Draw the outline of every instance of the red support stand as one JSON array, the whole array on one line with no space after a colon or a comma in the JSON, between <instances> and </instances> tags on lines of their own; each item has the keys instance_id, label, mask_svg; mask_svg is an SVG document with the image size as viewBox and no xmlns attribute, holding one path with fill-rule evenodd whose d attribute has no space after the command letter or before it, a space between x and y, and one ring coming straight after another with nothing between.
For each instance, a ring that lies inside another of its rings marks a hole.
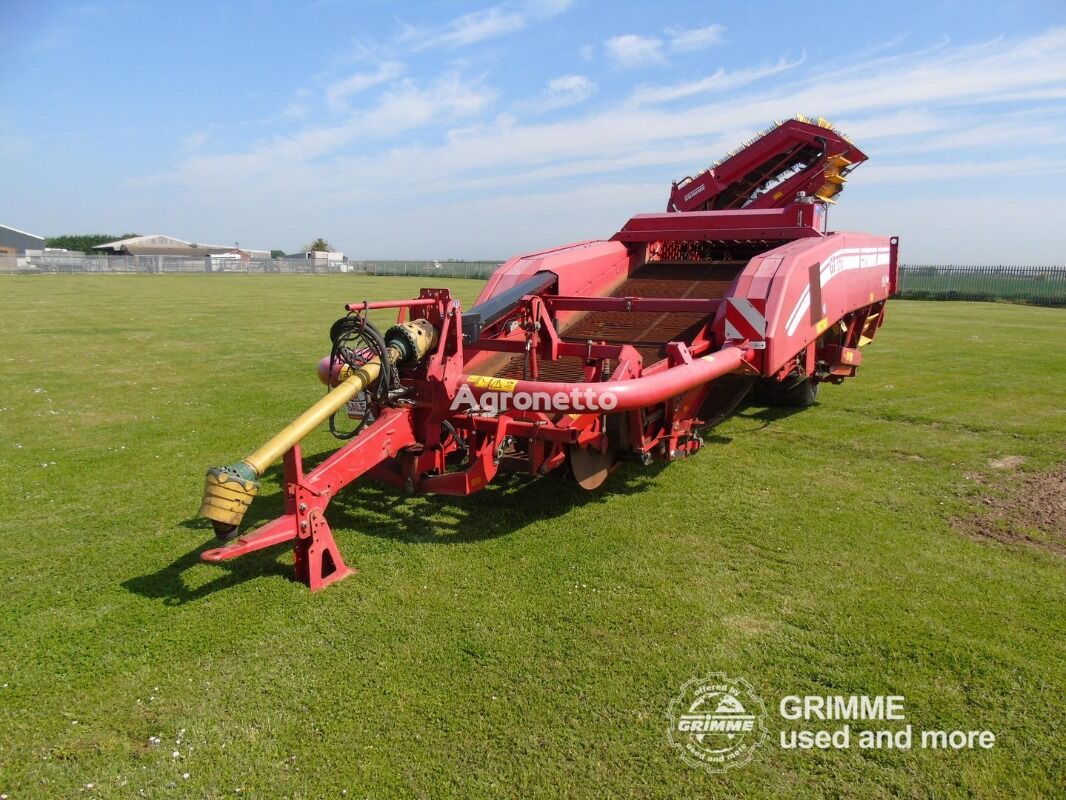
<instances>
[{"instance_id":1,"label":"red support stand","mask_svg":"<svg viewBox=\"0 0 1066 800\"><path fill-rule=\"evenodd\" d=\"M301 485L295 484L294 500L296 507L297 533L294 544L295 577L309 586L311 591L318 591L356 572L346 565L333 537L331 530L322 513L324 503Z\"/></svg>"},{"instance_id":2,"label":"red support stand","mask_svg":"<svg viewBox=\"0 0 1066 800\"><path fill-rule=\"evenodd\" d=\"M295 578L306 584L313 591L318 591L356 572L348 567L342 557L323 514L328 499L320 496L304 486L304 476L300 448L298 444L284 454L285 514L225 546L206 551L200 556L203 560L216 563L288 541L294 541Z\"/></svg>"}]
</instances>

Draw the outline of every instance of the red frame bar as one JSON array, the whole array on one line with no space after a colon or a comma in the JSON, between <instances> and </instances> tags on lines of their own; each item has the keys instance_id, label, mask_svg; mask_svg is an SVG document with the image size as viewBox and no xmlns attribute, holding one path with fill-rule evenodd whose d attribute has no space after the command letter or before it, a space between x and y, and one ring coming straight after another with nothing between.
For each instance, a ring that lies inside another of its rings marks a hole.
<instances>
[{"instance_id":1,"label":"red frame bar","mask_svg":"<svg viewBox=\"0 0 1066 800\"><path fill-rule=\"evenodd\" d=\"M508 415L507 433L522 438L557 443L572 443L578 441L582 430L575 428L562 428L549 421L528 421ZM497 418L470 415L463 417L452 417L451 422L459 429L467 429L494 434L497 424Z\"/></svg>"},{"instance_id":2,"label":"red frame bar","mask_svg":"<svg viewBox=\"0 0 1066 800\"><path fill-rule=\"evenodd\" d=\"M792 205L782 208L727 211L707 211L680 213L641 214L633 217L612 237L612 241L629 242L645 242L679 240L789 240L824 235L819 228L821 221L814 203Z\"/></svg>"}]
</instances>

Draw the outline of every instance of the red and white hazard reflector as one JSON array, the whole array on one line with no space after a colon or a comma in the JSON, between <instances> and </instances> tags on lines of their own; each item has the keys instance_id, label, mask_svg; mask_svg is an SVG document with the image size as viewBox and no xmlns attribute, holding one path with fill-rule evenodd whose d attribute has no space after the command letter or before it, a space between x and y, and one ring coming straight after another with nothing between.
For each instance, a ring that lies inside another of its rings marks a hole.
<instances>
[{"instance_id":1,"label":"red and white hazard reflector","mask_svg":"<svg viewBox=\"0 0 1066 800\"><path fill-rule=\"evenodd\" d=\"M725 336L727 340L747 340L753 349L764 349L766 332L765 299L749 299L741 297L729 297L727 301L725 320Z\"/></svg>"}]
</instances>

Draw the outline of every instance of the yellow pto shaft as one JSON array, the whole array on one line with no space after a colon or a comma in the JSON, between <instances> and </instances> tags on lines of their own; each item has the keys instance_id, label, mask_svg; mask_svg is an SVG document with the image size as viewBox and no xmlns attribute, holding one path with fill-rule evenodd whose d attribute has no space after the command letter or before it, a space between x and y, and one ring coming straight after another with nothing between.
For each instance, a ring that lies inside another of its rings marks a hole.
<instances>
[{"instance_id":1,"label":"yellow pto shaft","mask_svg":"<svg viewBox=\"0 0 1066 800\"><path fill-rule=\"evenodd\" d=\"M238 526L259 489L258 477L285 453L340 409L352 398L372 384L380 376L381 364L376 358L351 373L346 379L255 451L235 465L211 468L207 473L203 498L198 514L224 526Z\"/></svg>"},{"instance_id":2,"label":"yellow pto shaft","mask_svg":"<svg viewBox=\"0 0 1066 800\"><path fill-rule=\"evenodd\" d=\"M260 489L259 476L285 453L338 411L352 398L372 385L381 375L382 363L376 356L358 368L345 367L342 372L343 381L259 448L240 461L230 465L210 468L207 473L199 515L211 520L219 536L233 531L239 526L251 502ZM427 320L420 319L394 326L386 334L386 357L390 364L416 364L437 344L438 332Z\"/></svg>"},{"instance_id":3,"label":"yellow pto shaft","mask_svg":"<svg viewBox=\"0 0 1066 800\"><path fill-rule=\"evenodd\" d=\"M261 474L295 444L302 440L341 408L352 398L368 387L379 378L381 367L380 362L375 358L357 370L351 371L346 379L255 451L244 459L257 473ZM390 350L389 354L395 361L395 351Z\"/></svg>"}]
</instances>

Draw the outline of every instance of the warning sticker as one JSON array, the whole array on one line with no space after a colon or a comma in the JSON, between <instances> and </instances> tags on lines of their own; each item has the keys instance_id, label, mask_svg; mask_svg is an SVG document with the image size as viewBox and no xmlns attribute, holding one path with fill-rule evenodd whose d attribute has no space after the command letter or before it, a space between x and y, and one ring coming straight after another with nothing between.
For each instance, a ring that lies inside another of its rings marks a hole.
<instances>
[{"instance_id":1,"label":"warning sticker","mask_svg":"<svg viewBox=\"0 0 1066 800\"><path fill-rule=\"evenodd\" d=\"M491 376L469 375L467 381L469 385L476 388L485 389L498 392L513 392L518 383L518 380L501 378Z\"/></svg>"}]
</instances>

